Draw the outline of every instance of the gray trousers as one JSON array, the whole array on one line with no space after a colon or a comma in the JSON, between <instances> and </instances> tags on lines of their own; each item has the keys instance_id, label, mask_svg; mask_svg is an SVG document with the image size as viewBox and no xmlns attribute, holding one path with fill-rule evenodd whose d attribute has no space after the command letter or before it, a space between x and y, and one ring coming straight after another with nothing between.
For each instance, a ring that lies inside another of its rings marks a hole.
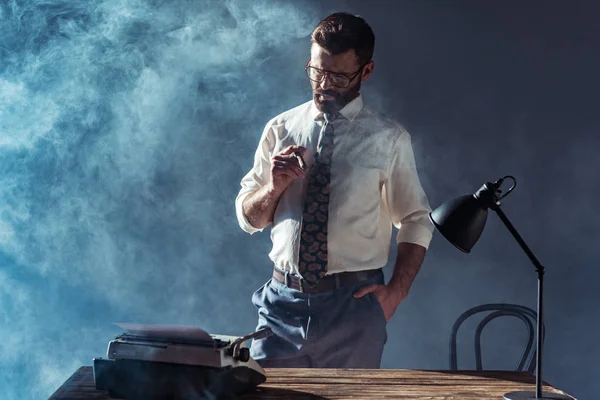
<instances>
[{"instance_id":1,"label":"gray trousers","mask_svg":"<svg viewBox=\"0 0 600 400\"><path fill-rule=\"evenodd\" d=\"M329 291L315 294L307 294L291 289L274 279L270 280L253 294L252 301L258 310L258 324L256 330L268 327L273 331L273 335L253 341L250 354L262 367L275 368L300 368L304 367L325 368L379 368L384 346L387 340L387 334L385 317L377 298L371 293L357 299L352 296L360 287L373 283L384 284L383 271L368 280Z\"/></svg>"}]
</instances>

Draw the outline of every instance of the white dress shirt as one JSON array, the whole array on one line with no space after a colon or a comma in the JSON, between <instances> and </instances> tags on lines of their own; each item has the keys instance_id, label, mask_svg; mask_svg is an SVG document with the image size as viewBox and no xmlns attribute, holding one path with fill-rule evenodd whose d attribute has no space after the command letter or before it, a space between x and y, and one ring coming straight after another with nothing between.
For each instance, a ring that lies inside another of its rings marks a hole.
<instances>
[{"instance_id":1,"label":"white dress shirt","mask_svg":"<svg viewBox=\"0 0 600 400\"><path fill-rule=\"evenodd\" d=\"M410 136L403 127L363 107L362 97L358 96L340 111L342 116L334 120L334 146L331 169L328 230L328 274L380 268L388 262L392 229L392 224L398 228L397 242L413 243L428 248L434 229L427 215L431 210L417 174ZM271 157L291 145L305 146L307 150L303 157L308 166L313 165L323 119L312 100L279 115L267 123L255 154L254 165L241 182L241 189L236 199L236 213L240 228L251 234L263 230L253 227L243 213L242 203L251 194L270 181ZM295 179L282 194L274 214L271 233L273 246L269 256L277 268L298 274L298 253L307 179Z\"/></svg>"}]
</instances>

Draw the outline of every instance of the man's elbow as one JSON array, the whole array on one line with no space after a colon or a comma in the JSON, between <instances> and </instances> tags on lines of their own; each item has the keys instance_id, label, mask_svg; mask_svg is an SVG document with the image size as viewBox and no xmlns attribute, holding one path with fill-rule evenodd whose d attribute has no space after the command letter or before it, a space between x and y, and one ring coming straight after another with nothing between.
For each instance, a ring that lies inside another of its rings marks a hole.
<instances>
[{"instance_id":1,"label":"man's elbow","mask_svg":"<svg viewBox=\"0 0 600 400\"><path fill-rule=\"evenodd\" d=\"M254 230L254 231L258 230L262 231L263 230L273 222L267 218L253 218L244 213L244 217L247 222Z\"/></svg>"},{"instance_id":2,"label":"man's elbow","mask_svg":"<svg viewBox=\"0 0 600 400\"><path fill-rule=\"evenodd\" d=\"M242 215L242 216L238 215L238 223L240 227L243 231L252 235L253 234L262 231L269 224L260 224L250 219L249 219Z\"/></svg>"},{"instance_id":3,"label":"man's elbow","mask_svg":"<svg viewBox=\"0 0 600 400\"><path fill-rule=\"evenodd\" d=\"M248 196L243 199L239 199L236 202L236 214L240 228L247 233L252 234L263 230L272 222L262 218L262 219L257 216L253 215L252 211L248 209L248 202L251 196Z\"/></svg>"}]
</instances>

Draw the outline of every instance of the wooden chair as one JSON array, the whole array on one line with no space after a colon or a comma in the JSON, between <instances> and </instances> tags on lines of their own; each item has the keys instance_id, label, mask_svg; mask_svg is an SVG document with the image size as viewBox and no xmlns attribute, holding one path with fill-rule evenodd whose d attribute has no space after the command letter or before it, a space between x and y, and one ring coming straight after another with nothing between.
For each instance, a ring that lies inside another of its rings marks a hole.
<instances>
[{"instance_id":1,"label":"wooden chair","mask_svg":"<svg viewBox=\"0 0 600 400\"><path fill-rule=\"evenodd\" d=\"M475 348L476 370L483 370L482 364L481 341L481 334L486 325L491 321L499 317L506 316L510 316L515 317L523 321L528 331L528 340L519 363L515 371L523 371L528 360L529 362L526 371L533 373L536 367L536 353L535 328L537 321L537 312L527 307L519 305L511 304L498 303L496 304L486 304L474 307L464 312L454 323L450 337L450 370L458 370L457 361L457 332L463 322L473 315L484 312L490 313L481 320L476 329L474 341ZM545 328L544 326L542 340L544 340L545 334Z\"/></svg>"}]
</instances>

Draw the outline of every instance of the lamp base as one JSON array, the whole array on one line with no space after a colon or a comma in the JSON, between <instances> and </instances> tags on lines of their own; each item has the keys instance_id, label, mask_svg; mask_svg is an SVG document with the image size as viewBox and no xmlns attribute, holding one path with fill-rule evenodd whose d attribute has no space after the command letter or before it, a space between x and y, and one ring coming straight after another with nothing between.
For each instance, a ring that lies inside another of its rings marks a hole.
<instances>
[{"instance_id":1,"label":"lamp base","mask_svg":"<svg viewBox=\"0 0 600 400\"><path fill-rule=\"evenodd\" d=\"M538 398L535 391L516 391L508 393L504 394L504 400L537 400L535 399L542 400L573 400L573 397L565 395L555 393L547 392L542 392L542 397Z\"/></svg>"}]
</instances>

